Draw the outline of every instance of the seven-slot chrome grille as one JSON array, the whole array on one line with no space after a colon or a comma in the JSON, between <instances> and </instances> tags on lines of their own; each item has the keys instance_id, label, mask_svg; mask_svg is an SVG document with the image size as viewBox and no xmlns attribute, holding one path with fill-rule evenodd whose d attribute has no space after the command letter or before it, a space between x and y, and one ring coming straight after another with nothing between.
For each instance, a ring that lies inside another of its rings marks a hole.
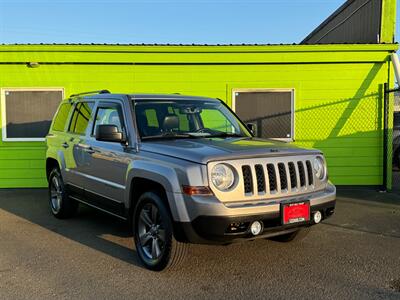
<instances>
[{"instance_id":1,"label":"seven-slot chrome grille","mask_svg":"<svg viewBox=\"0 0 400 300\"><path fill-rule=\"evenodd\" d=\"M299 155L275 157L263 158L255 158L210 162L208 165L209 176L211 176L210 172L213 166L220 163L229 165L235 171L237 180L231 189L224 191L219 191L210 181L210 187L219 200L223 202L235 202L239 201L272 199L300 195L316 191L324 188L325 182L321 182L315 179L312 164L313 160L318 154L309 154L305 155Z\"/></svg>"},{"instance_id":2,"label":"seven-slot chrome grille","mask_svg":"<svg viewBox=\"0 0 400 300\"><path fill-rule=\"evenodd\" d=\"M242 165L242 172L245 195L250 195L258 193L272 194L294 192L312 188L314 183L312 165L310 160L293 160L293 161L262 164L255 164L253 167L249 165ZM253 182L257 184L254 186Z\"/></svg>"}]
</instances>

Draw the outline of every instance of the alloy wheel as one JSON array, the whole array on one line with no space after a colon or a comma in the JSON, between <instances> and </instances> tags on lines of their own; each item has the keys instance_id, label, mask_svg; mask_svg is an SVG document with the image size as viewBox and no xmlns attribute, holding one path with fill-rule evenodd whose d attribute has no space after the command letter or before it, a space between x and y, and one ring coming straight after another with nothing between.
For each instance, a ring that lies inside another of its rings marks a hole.
<instances>
[{"instance_id":1,"label":"alloy wheel","mask_svg":"<svg viewBox=\"0 0 400 300\"><path fill-rule=\"evenodd\" d=\"M58 176L54 176L52 179L51 184L50 194L51 200L51 207L54 213L58 213L59 212L61 208L62 196L62 191Z\"/></svg>"},{"instance_id":2,"label":"alloy wheel","mask_svg":"<svg viewBox=\"0 0 400 300\"><path fill-rule=\"evenodd\" d=\"M141 248L146 257L145 258L151 262L155 262L161 258L165 249L166 241L166 234L161 217L158 209L156 205L149 203L145 204L140 213L138 223L138 231L137 231Z\"/></svg>"}]
</instances>

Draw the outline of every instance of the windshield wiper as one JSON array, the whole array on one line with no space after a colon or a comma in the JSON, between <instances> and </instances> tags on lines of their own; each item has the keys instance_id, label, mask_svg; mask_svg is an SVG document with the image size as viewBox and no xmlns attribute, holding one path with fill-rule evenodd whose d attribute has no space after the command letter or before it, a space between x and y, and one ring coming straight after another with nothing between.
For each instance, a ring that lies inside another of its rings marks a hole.
<instances>
[{"instance_id":1,"label":"windshield wiper","mask_svg":"<svg viewBox=\"0 0 400 300\"><path fill-rule=\"evenodd\" d=\"M233 133L220 133L218 134L207 136L207 138L216 138L233 137L248 137L246 136L241 134Z\"/></svg>"},{"instance_id":2,"label":"windshield wiper","mask_svg":"<svg viewBox=\"0 0 400 300\"><path fill-rule=\"evenodd\" d=\"M200 135L186 134L170 132L167 132L162 134L150 136L145 136L141 138L142 140L159 139L168 139L189 138L217 138L236 137L248 137L243 135L235 133L221 133L223 132L213 135Z\"/></svg>"},{"instance_id":3,"label":"windshield wiper","mask_svg":"<svg viewBox=\"0 0 400 300\"><path fill-rule=\"evenodd\" d=\"M192 138L194 137L188 134L182 134L171 132L167 132L162 134L150 136L145 136L141 138L142 140L155 139L167 139L184 138Z\"/></svg>"}]
</instances>

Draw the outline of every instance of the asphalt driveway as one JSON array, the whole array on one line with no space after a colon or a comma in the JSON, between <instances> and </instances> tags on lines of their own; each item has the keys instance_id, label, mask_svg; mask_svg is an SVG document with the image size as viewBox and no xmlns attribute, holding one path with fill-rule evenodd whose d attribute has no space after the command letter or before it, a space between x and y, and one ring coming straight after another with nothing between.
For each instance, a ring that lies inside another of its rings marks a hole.
<instances>
[{"instance_id":1,"label":"asphalt driveway","mask_svg":"<svg viewBox=\"0 0 400 300\"><path fill-rule=\"evenodd\" d=\"M335 216L315 228L301 244L284 244L263 240L227 246L192 246L190 257L183 269L171 272L156 273L145 270L137 260L131 236L127 227L123 222L85 207L81 208L77 217L69 220L57 220L50 215L46 190L0 190L0 299L87 299L190 298L199 299L212 297L218 299L242 298L371 299L400 299L400 196L381 194L370 191L344 191L339 198Z\"/></svg>"}]
</instances>

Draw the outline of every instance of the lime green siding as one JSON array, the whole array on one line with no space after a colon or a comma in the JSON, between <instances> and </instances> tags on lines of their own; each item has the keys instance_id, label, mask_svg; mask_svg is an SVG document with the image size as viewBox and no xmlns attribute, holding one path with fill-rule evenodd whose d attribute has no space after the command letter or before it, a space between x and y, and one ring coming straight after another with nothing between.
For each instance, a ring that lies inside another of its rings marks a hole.
<instances>
[{"instance_id":1,"label":"lime green siding","mask_svg":"<svg viewBox=\"0 0 400 300\"><path fill-rule=\"evenodd\" d=\"M396 22L396 8L397 4L396 0L383 0L382 3L382 9L381 28L380 32L381 32L380 42L383 43L394 43L396 28L395 29Z\"/></svg>"},{"instance_id":2,"label":"lime green siding","mask_svg":"<svg viewBox=\"0 0 400 300\"><path fill-rule=\"evenodd\" d=\"M389 77L389 56L398 46L390 45L310 45L268 46L118 46L30 45L0 46L0 88L35 87L63 87L66 95L89 90L108 89L113 92L126 93L139 92L176 93L217 97L232 105L232 90L242 88L289 88L295 90L295 143L301 146L320 148L327 157L331 181L340 185L382 185L383 105L383 83L392 81ZM43 142L0 142L0 187L45 187L45 146ZM25 62L40 62L39 68L28 68Z\"/></svg>"}]
</instances>

